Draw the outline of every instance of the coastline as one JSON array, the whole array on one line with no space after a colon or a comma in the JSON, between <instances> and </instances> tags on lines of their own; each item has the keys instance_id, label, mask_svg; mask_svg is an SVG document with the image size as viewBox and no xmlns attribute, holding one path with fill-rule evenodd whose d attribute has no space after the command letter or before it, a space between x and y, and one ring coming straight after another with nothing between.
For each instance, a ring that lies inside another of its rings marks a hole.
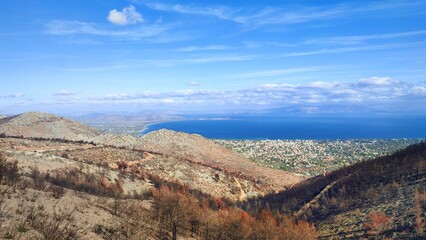
<instances>
[{"instance_id":1,"label":"coastline","mask_svg":"<svg viewBox=\"0 0 426 240\"><path fill-rule=\"evenodd\" d=\"M178 122L183 121L190 120L192 119L177 119L175 120L171 120L155 121L151 122L143 123L144 125L143 129L138 132L142 135L139 136L142 136L148 133L148 132L145 131L149 130L149 127L155 125L163 123L174 122Z\"/></svg>"},{"instance_id":2,"label":"coastline","mask_svg":"<svg viewBox=\"0 0 426 240\"><path fill-rule=\"evenodd\" d=\"M219 121L230 120L234 120L236 119L229 118L225 117L227 118L186 118L171 120L155 121L146 123L141 131L138 132L142 135L140 136L142 136L148 133L149 127L155 125L165 123L175 122L188 121Z\"/></svg>"}]
</instances>

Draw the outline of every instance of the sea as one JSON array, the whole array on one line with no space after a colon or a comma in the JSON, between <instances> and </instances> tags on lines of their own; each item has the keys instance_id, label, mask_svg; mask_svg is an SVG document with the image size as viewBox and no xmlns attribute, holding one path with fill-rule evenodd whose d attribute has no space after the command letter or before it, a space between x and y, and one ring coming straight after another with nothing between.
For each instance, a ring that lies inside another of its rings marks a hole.
<instances>
[{"instance_id":1,"label":"sea","mask_svg":"<svg viewBox=\"0 0 426 240\"><path fill-rule=\"evenodd\" d=\"M257 140L275 140L279 139L286 140L293 140L297 139L304 140L373 139L396 139L407 138L426 139L426 117L412 116L359 116L355 117L351 116L336 117L322 116L299 116L295 117L255 116L236 116L228 118L196 118L184 120L158 123L148 125L142 134L161 129L166 129L194 134L198 134L208 138L216 139Z\"/></svg>"}]
</instances>

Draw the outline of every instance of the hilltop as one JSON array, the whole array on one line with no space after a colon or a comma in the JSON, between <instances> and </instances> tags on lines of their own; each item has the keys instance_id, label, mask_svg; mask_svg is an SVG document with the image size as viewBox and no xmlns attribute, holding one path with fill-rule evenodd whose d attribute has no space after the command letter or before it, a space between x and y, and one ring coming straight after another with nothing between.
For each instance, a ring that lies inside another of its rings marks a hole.
<instances>
[{"instance_id":1,"label":"hilltop","mask_svg":"<svg viewBox=\"0 0 426 240\"><path fill-rule=\"evenodd\" d=\"M48 151L36 147L32 150L44 151L46 155L53 155L58 157L67 156L72 159L113 169L122 168L121 171L136 171L154 175L162 179L179 182L197 190L219 197L225 197L235 200L242 200L246 198L278 191L287 188L304 179L298 175L259 166L251 161L207 139L200 136L166 130L162 130L150 133L141 138L125 135L120 135L102 132L96 129L62 117L50 114L37 112L31 112L5 118L0 120L0 133L6 136L10 136L35 139L53 139L65 141L80 141L94 144L86 148L74 147L70 149L58 147ZM126 159L126 155L133 155L136 153L145 155L133 161ZM123 155L114 154L115 148L123 148ZM32 145L38 145L35 143L28 143Z\"/></svg>"},{"instance_id":2,"label":"hilltop","mask_svg":"<svg viewBox=\"0 0 426 240\"><path fill-rule=\"evenodd\" d=\"M255 182L260 186L270 184L273 190L284 189L304 179L299 175L264 167L253 162L234 152L215 143L215 142L196 134L190 134L163 129L158 131L152 132L147 134L142 137L142 141L150 143L154 146L151 150L160 149L161 153L169 156L173 156L182 159L188 159L200 164L206 166L231 174L238 177L244 177Z\"/></svg>"},{"instance_id":3,"label":"hilltop","mask_svg":"<svg viewBox=\"0 0 426 240\"><path fill-rule=\"evenodd\" d=\"M56 115L38 112L29 112L0 119L0 134L4 134L10 136L20 136L28 138L45 138L75 140L86 140L101 135L101 131L96 129L79 123Z\"/></svg>"}]
</instances>

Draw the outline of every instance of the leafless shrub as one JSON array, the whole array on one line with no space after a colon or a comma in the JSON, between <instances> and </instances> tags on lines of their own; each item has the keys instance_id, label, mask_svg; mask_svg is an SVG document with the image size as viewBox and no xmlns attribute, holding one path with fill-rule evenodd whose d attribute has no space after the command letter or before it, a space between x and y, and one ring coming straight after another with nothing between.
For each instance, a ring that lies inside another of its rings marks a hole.
<instances>
[{"instance_id":1,"label":"leafless shrub","mask_svg":"<svg viewBox=\"0 0 426 240\"><path fill-rule=\"evenodd\" d=\"M65 193L65 191L63 187L54 185L51 185L49 189L53 194L53 197L57 199L61 198Z\"/></svg>"},{"instance_id":2,"label":"leafless shrub","mask_svg":"<svg viewBox=\"0 0 426 240\"><path fill-rule=\"evenodd\" d=\"M17 189L22 192L25 191L26 191L26 189L32 185L32 183L31 179L30 179L26 177L22 178L21 178L16 185Z\"/></svg>"},{"instance_id":3,"label":"leafless shrub","mask_svg":"<svg viewBox=\"0 0 426 240\"><path fill-rule=\"evenodd\" d=\"M6 195L7 194L9 193L10 189L8 186L0 185L0 228L1 230L3 220L2 219L7 210L7 207L5 203Z\"/></svg>"},{"instance_id":4,"label":"leafless shrub","mask_svg":"<svg viewBox=\"0 0 426 240\"><path fill-rule=\"evenodd\" d=\"M416 232L420 235L423 235L425 231L425 228L426 224L423 215L422 201L426 200L424 197L426 192L425 193L421 193L418 189L416 189L414 195L414 204L413 209L415 216L415 228Z\"/></svg>"},{"instance_id":5,"label":"leafless shrub","mask_svg":"<svg viewBox=\"0 0 426 240\"><path fill-rule=\"evenodd\" d=\"M41 171L37 168L32 168L30 172L30 173L29 177L33 179L33 187L37 190L43 190L46 188L46 184L45 180L46 176L40 172Z\"/></svg>"},{"instance_id":6,"label":"leafless shrub","mask_svg":"<svg viewBox=\"0 0 426 240\"><path fill-rule=\"evenodd\" d=\"M63 152L61 155L62 158L64 158L68 159L69 158L69 154L67 152Z\"/></svg>"},{"instance_id":7,"label":"leafless shrub","mask_svg":"<svg viewBox=\"0 0 426 240\"><path fill-rule=\"evenodd\" d=\"M104 196L111 197L115 194L109 186L103 186L102 178L98 175L94 173L89 173L85 172L82 168L67 168L69 169L58 170L54 171L46 180L53 184L62 187L72 189L76 191L84 192L95 195L100 196Z\"/></svg>"},{"instance_id":8,"label":"leafless shrub","mask_svg":"<svg viewBox=\"0 0 426 240\"><path fill-rule=\"evenodd\" d=\"M44 239L49 240L61 240L78 239L85 233L81 227L77 226L74 219L73 212L62 210L54 209L53 214L48 214L43 210L33 208L33 212L28 215L29 222L33 228L43 235Z\"/></svg>"},{"instance_id":9,"label":"leafless shrub","mask_svg":"<svg viewBox=\"0 0 426 240\"><path fill-rule=\"evenodd\" d=\"M5 231L2 237L5 239L13 239L15 238L15 234L13 230L12 229L8 229L10 230Z\"/></svg>"},{"instance_id":10,"label":"leafless shrub","mask_svg":"<svg viewBox=\"0 0 426 240\"><path fill-rule=\"evenodd\" d=\"M13 185L16 183L19 178L19 169L17 163L17 161L8 161L5 155L5 154L0 152L0 183L3 183Z\"/></svg>"},{"instance_id":11,"label":"leafless shrub","mask_svg":"<svg viewBox=\"0 0 426 240\"><path fill-rule=\"evenodd\" d=\"M24 198L25 198L26 201L35 202L36 202L37 198L38 198L38 194L35 192L29 192L31 193L27 193Z\"/></svg>"},{"instance_id":12,"label":"leafless shrub","mask_svg":"<svg viewBox=\"0 0 426 240\"><path fill-rule=\"evenodd\" d=\"M126 201L121 204L119 214L115 217L113 221L106 224L98 224L94 227L93 231L101 236L105 239L112 239L116 240L121 239L147 239L154 234L153 230L149 230L151 224L147 224L147 219L151 219L152 217L148 210L147 212L143 206L142 201L136 200L132 201Z\"/></svg>"}]
</instances>

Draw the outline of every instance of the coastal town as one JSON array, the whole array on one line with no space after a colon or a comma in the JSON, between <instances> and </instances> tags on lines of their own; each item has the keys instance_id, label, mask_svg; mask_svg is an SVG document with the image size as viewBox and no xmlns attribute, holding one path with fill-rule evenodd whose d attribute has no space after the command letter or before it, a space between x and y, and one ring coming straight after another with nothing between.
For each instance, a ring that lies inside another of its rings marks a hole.
<instances>
[{"instance_id":1,"label":"coastal town","mask_svg":"<svg viewBox=\"0 0 426 240\"><path fill-rule=\"evenodd\" d=\"M392 153L401 149L411 144L418 143L422 139L398 139L346 140L222 140L216 139L214 141L222 146L232 150L260 164L270 167L298 173L309 176L319 175L357 162Z\"/></svg>"}]
</instances>

